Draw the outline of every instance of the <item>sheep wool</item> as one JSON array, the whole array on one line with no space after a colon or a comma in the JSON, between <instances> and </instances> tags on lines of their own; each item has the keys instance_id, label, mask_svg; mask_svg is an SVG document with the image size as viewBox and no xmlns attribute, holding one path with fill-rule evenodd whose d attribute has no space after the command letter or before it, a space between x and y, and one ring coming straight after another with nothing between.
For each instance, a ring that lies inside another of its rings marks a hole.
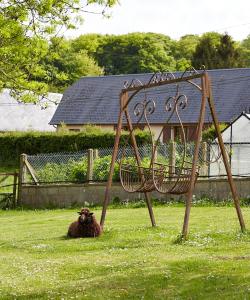
<instances>
[{"instance_id":1,"label":"sheep wool","mask_svg":"<svg viewBox=\"0 0 250 300\"><path fill-rule=\"evenodd\" d=\"M73 222L69 227L67 236L72 238L91 237L99 237L102 232L102 230L95 217L93 212L92 212L87 208L82 208L80 212L78 212L79 216L77 221Z\"/></svg>"}]
</instances>

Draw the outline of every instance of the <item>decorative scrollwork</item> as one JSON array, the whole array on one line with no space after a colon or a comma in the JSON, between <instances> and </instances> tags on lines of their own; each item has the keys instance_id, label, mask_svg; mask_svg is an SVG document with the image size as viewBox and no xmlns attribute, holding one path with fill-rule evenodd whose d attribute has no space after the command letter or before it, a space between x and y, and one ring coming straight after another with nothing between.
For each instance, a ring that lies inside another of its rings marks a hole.
<instances>
[{"instance_id":1,"label":"decorative scrollwork","mask_svg":"<svg viewBox=\"0 0 250 300\"><path fill-rule=\"evenodd\" d=\"M176 92L175 96L171 96L167 98L165 104L165 108L166 112L172 112L178 110L178 107L182 109L185 109L188 103L188 99L186 95L184 94L179 94L179 85L176 85Z\"/></svg>"},{"instance_id":2,"label":"decorative scrollwork","mask_svg":"<svg viewBox=\"0 0 250 300\"><path fill-rule=\"evenodd\" d=\"M155 83L157 83L168 80L175 79L175 75L172 73L167 71L165 72L160 72L153 74L149 81L148 80L148 84Z\"/></svg>"},{"instance_id":3,"label":"decorative scrollwork","mask_svg":"<svg viewBox=\"0 0 250 300\"><path fill-rule=\"evenodd\" d=\"M146 115L150 115L154 113L156 105L154 100L148 100L144 99L143 102L136 103L133 110L135 116L138 117L139 120L138 123L144 115L145 118L148 116Z\"/></svg>"},{"instance_id":4,"label":"decorative scrollwork","mask_svg":"<svg viewBox=\"0 0 250 300\"><path fill-rule=\"evenodd\" d=\"M198 74L201 74L199 73L205 72L206 69L204 65L201 65L199 69L197 71L194 67L190 67L185 70L180 77L181 78L185 78L185 76L190 76ZM202 71L203 72L201 72L198 71Z\"/></svg>"},{"instance_id":5,"label":"decorative scrollwork","mask_svg":"<svg viewBox=\"0 0 250 300\"><path fill-rule=\"evenodd\" d=\"M200 69L198 71L194 68L192 67L188 68L181 74L177 76L174 74L168 71L164 72L158 72L152 75L147 83L143 83L138 79L134 79L131 81L125 81L124 84L124 89L137 88L144 87L142 86L150 87L150 85L154 85L158 83L165 82L177 79L183 79L183 81L185 81L185 77L189 77L195 75L205 72L205 67L203 64ZM198 88L201 91L201 87L187 78L187 81Z\"/></svg>"},{"instance_id":6,"label":"decorative scrollwork","mask_svg":"<svg viewBox=\"0 0 250 300\"><path fill-rule=\"evenodd\" d=\"M125 81L124 83L124 87L125 89L129 88L133 87L131 88L136 87L143 86L143 83L138 79L133 79L129 84L129 81Z\"/></svg>"},{"instance_id":7,"label":"decorative scrollwork","mask_svg":"<svg viewBox=\"0 0 250 300\"><path fill-rule=\"evenodd\" d=\"M195 75L200 73L195 69L196 68L191 67L189 68L188 68L181 74L180 78L184 78L186 76L190 76Z\"/></svg>"}]
</instances>

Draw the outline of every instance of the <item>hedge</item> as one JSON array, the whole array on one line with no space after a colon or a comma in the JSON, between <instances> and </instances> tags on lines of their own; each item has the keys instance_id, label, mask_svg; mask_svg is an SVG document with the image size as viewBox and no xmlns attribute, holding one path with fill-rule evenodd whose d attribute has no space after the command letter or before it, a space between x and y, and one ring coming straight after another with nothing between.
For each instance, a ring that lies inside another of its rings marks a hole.
<instances>
[{"instance_id":1,"label":"hedge","mask_svg":"<svg viewBox=\"0 0 250 300\"><path fill-rule=\"evenodd\" d=\"M67 132L59 133L55 132L51 133L29 132L22 132L0 133L0 162L1 166L18 166L20 154L25 153L30 155L34 154L43 153L68 152L76 152L91 148L94 149L112 147L114 146L115 132L101 131L103 132L89 132L71 133ZM144 131L136 131L135 133L138 144L148 143L150 140L150 136L148 132ZM129 133L123 132L121 138L121 144L125 141Z\"/></svg>"}]
</instances>

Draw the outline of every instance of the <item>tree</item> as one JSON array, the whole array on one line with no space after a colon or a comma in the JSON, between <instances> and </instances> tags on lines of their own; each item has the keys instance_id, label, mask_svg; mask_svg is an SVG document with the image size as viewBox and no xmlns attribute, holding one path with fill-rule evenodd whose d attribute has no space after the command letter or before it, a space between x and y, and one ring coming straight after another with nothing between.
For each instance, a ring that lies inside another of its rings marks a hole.
<instances>
[{"instance_id":1,"label":"tree","mask_svg":"<svg viewBox=\"0 0 250 300\"><path fill-rule=\"evenodd\" d=\"M177 41L175 43L172 48L173 54L176 60L176 69L179 70L184 70L189 67L192 63L192 57L195 51L197 45L200 39L198 35L194 35L190 34L182 37Z\"/></svg>"},{"instance_id":2,"label":"tree","mask_svg":"<svg viewBox=\"0 0 250 300\"><path fill-rule=\"evenodd\" d=\"M88 0L84 1L78 0L41 0L37 1L29 0L0 0L0 88L6 87L11 89L13 94L20 99L26 101L35 101L34 94L38 95L43 94L48 90L48 86L43 82L37 82L33 78L43 76L45 71L43 66L39 64L40 60L48 53L49 46L46 40L51 35L56 34L59 27L74 28L75 21L79 21L79 12L86 12L91 4L97 4L104 8L113 6L118 0ZM26 90L30 90L30 92L22 92Z\"/></svg>"},{"instance_id":3,"label":"tree","mask_svg":"<svg viewBox=\"0 0 250 300\"><path fill-rule=\"evenodd\" d=\"M107 36L105 35L97 34L93 33L95 34L89 34L81 35L78 37L72 40L72 48L77 54L77 52L86 51L88 55L94 58L95 58L97 52L100 46L101 48L103 44L104 43Z\"/></svg>"},{"instance_id":4,"label":"tree","mask_svg":"<svg viewBox=\"0 0 250 300\"><path fill-rule=\"evenodd\" d=\"M243 66L241 58L240 48L236 46L238 45L233 41L232 37L227 34L226 34L222 36L221 35L220 43L217 50L218 52L218 59L217 68L226 68L243 67Z\"/></svg>"},{"instance_id":5,"label":"tree","mask_svg":"<svg viewBox=\"0 0 250 300\"><path fill-rule=\"evenodd\" d=\"M36 76L33 80L45 83L49 86L49 91L61 92L70 85L78 79L83 76L95 75L99 75L103 74L103 70L96 63L93 58L88 55L87 51L83 50L76 52L72 46L72 42L66 40L62 38L54 38L50 40L49 50L46 56L41 59L40 63L43 67L44 71L40 76Z\"/></svg>"},{"instance_id":6,"label":"tree","mask_svg":"<svg viewBox=\"0 0 250 300\"><path fill-rule=\"evenodd\" d=\"M129 34L117 36L113 35L105 36L101 44L94 55L99 65L103 67L106 75L113 74L127 74L149 72L164 71L168 69L173 70L175 69L175 60L171 53L171 46L172 42L169 37L161 34L147 33L131 33Z\"/></svg>"},{"instance_id":7,"label":"tree","mask_svg":"<svg viewBox=\"0 0 250 300\"><path fill-rule=\"evenodd\" d=\"M217 54L217 49L220 42L220 39L221 35L217 33L213 32L209 33L206 33L202 35L199 42L196 47L195 51L192 58L192 64L196 69L200 68L203 64L207 69L211 69L215 68L216 63L218 59Z\"/></svg>"},{"instance_id":8,"label":"tree","mask_svg":"<svg viewBox=\"0 0 250 300\"><path fill-rule=\"evenodd\" d=\"M250 67L250 35L248 35L246 39L243 40L240 44L241 51L242 55L242 60L245 68L246 67Z\"/></svg>"},{"instance_id":9,"label":"tree","mask_svg":"<svg viewBox=\"0 0 250 300\"><path fill-rule=\"evenodd\" d=\"M197 46L193 55L192 62L193 66L197 68L201 67L203 65L208 69L226 68L243 67L243 62L242 62L240 49L234 41L233 41L232 37L227 34L222 35L217 33L206 33L201 37L200 41Z\"/></svg>"}]
</instances>

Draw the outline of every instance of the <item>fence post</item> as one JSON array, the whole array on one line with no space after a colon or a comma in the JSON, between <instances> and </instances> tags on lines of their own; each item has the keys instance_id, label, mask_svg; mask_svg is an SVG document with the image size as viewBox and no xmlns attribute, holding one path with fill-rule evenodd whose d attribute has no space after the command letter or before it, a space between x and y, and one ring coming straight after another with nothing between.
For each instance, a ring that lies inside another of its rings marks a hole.
<instances>
[{"instance_id":1,"label":"fence post","mask_svg":"<svg viewBox=\"0 0 250 300\"><path fill-rule=\"evenodd\" d=\"M95 159L99 158L99 153L98 149L94 149L93 154L93 159Z\"/></svg>"},{"instance_id":2,"label":"fence post","mask_svg":"<svg viewBox=\"0 0 250 300\"><path fill-rule=\"evenodd\" d=\"M176 143L174 141L170 141L169 146L169 175L171 176L175 173L176 157Z\"/></svg>"},{"instance_id":3,"label":"fence post","mask_svg":"<svg viewBox=\"0 0 250 300\"><path fill-rule=\"evenodd\" d=\"M13 189L13 208L16 208L17 200L17 193L16 195L17 190L18 174L15 170L14 176Z\"/></svg>"},{"instance_id":4,"label":"fence post","mask_svg":"<svg viewBox=\"0 0 250 300\"><path fill-rule=\"evenodd\" d=\"M93 151L94 153L93 149L88 149L87 162L88 160L87 175L87 181L92 181L93 179L93 164L94 158Z\"/></svg>"},{"instance_id":5,"label":"fence post","mask_svg":"<svg viewBox=\"0 0 250 300\"><path fill-rule=\"evenodd\" d=\"M20 205L21 203L22 187L26 174L26 165L25 163L27 159L27 155L25 154L21 154L20 157L20 164L19 175L18 186L18 190L17 205Z\"/></svg>"},{"instance_id":6,"label":"fence post","mask_svg":"<svg viewBox=\"0 0 250 300\"><path fill-rule=\"evenodd\" d=\"M206 162L207 160L207 144L206 142L202 142L201 145L201 150L202 164L200 172L201 177L202 176L207 176L208 174L208 167Z\"/></svg>"}]
</instances>

